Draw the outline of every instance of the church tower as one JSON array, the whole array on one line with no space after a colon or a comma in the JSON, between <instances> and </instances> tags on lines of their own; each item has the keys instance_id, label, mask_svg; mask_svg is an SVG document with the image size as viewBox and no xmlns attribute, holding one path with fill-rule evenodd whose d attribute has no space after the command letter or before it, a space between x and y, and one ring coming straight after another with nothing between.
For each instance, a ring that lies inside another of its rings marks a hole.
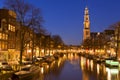
<instances>
[{"instance_id":1,"label":"church tower","mask_svg":"<svg viewBox=\"0 0 120 80\"><path fill-rule=\"evenodd\" d=\"M83 25L84 23L83 34L83 41L87 39L88 38L90 38L90 24L89 15L89 11L87 7L86 6L84 13L84 20Z\"/></svg>"}]
</instances>

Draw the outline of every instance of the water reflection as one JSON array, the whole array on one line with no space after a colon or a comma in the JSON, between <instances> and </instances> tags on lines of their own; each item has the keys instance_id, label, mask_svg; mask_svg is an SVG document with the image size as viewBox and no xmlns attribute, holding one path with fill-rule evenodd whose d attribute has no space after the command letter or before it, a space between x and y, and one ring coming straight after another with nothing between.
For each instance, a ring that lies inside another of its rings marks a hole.
<instances>
[{"instance_id":1,"label":"water reflection","mask_svg":"<svg viewBox=\"0 0 120 80\"><path fill-rule=\"evenodd\" d=\"M43 63L40 67L41 71L40 75L40 79L38 80L56 80L54 79L56 76L56 79L58 75L59 77L61 70L62 72L61 68L62 69L63 66L64 68L64 62L66 58L64 56L63 58L59 58L61 59L55 61L50 64L46 63Z\"/></svg>"},{"instance_id":2,"label":"water reflection","mask_svg":"<svg viewBox=\"0 0 120 80\"><path fill-rule=\"evenodd\" d=\"M81 65L80 66L82 70L83 77L84 77L84 76L89 78L90 79L85 79L83 78L83 80L120 80L120 72L119 68L109 68L105 67L105 64L101 63L103 64L98 64L93 61L94 60L87 59L84 57L80 57L80 61Z\"/></svg>"},{"instance_id":3,"label":"water reflection","mask_svg":"<svg viewBox=\"0 0 120 80\"><path fill-rule=\"evenodd\" d=\"M57 60L50 64L45 64L47 63L41 64L43 65L39 67L41 68L40 79L38 80L120 80L120 70L117 68L113 68L111 69L104 66L106 65L102 64L98 64L93 61L94 60L87 59L84 57L78 56L77 54L71 53L72 54L68 54L64 55L64 57L58 59L60 60Z\"/></svg>"},{"instance_id":4,"label":"water reflection","mask_svg":"<svg viewBox=\"0 0 120 80\"><path fill-rule=\"evenodd\" d=\"M119 80L120 79L119 74L119 70L116 68L111 68L113 69L107 68L106 69L107 75L107 79L110 80Z\"/></svg>"}]
</instances>

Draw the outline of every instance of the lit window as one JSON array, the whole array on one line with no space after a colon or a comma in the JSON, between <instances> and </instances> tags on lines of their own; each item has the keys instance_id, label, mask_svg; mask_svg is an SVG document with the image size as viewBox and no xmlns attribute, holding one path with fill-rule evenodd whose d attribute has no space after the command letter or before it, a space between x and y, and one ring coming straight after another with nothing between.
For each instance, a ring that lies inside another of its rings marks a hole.
<instances>
[{"instance_id":1,"label":"lit window","mask_svg":"<svg viewBox=\"0 0 120 80\"><path fill-rule=\"evenodd\" d=\"M3 19L2 18L1 23L2 28L6 27L7 26L6 21L7 20Z\"/></svg>"},{"instance_id":2,"label":"lit window","mask_svg":"<svg viewBox=\"0 0 120 80\"><path fill-rule=\"evenodd\" d=\"M7 49L7 42L5 42L5 49Z\"/></svg>"},{"instance_id":3,"label":"lit window","mask_svg":"<svg viewBox=\"0 0 120 80\"><path fill-rule=\"evenodd\" d=\"M5 34L3 34L3 39L5 39Z\"/></svg>"},{"instance_id":4,"label":"lit window","mask_svg":"<svg viewBox=\"0 0 120 80\"><path fill-rule=\"evenodd\" d=\"M11 25L9 23L8 30L12 29L11 28Z\"/></svg>"},{"instance_id":5,"label":"lit window","mask_svg":"<svg viewBox=\"0 0 120 80\"><path fill-rule=\"evenodd\" d=\"M9 24L8 29L9 30L15 32L15 26Z\"/></svg>"},{"instance_id":6,"label":"lit window","mask_svg":"<svg viewBox=\"0 0 120 80\"><path fill-rule=\"evenodd\" d=\"M6 35L6 41L8 39L8 35Z\"/></svg>"},{"instance_id":7,"label":"lit window","mask_svg":"<svg viewBox=\"0 0 120 80\"><path fill-rule=\"evenodd\" d=\"M0 39L2 39L2 33L0 33Z\"/></svg>"},{"instance_id":8,"label":"lit window","mask_svg":"<svg viewBox=\"0 0 120 80\"><path fill-rule=\"evenodd\" d=\"M12 31L15 32L15 26L12 26Z\"/></svg>"},{"instance_id":9,"label":"lit window","mask_svg":"<svg viewBox=\"0 0 120 80\"><path fill-rule=\"evenodd\" d=\"M2 46L1 41L0 40L0 49L2 49L1 45Z\"/></svg>"},{"instance_id":10,"label":"lit window","mask_svg":"<svg viewBox=\"0 0 120 80\"><path fill-rule=\"evenodd\" d=\"M15 26L13 29L14 33L15 31Z\"/></svg>"},{"instance_id":11,"label":"lit window","mask_svg":"<svg viewBox=\"0 0 120 80\"><path fill-rule=\"evenodd\" d=\"M11 25L11 31L13 31L13 25Z\"/></svg>"},{"instance_id":12,"label":"lit window","mask_svg":"<svg viewBox=\"0 0 120 80\"><path fill-rule=\"evenodd\" d=\"M2 42L2 49L4 49L4 42Z\"/></svg>"}]
</instances>

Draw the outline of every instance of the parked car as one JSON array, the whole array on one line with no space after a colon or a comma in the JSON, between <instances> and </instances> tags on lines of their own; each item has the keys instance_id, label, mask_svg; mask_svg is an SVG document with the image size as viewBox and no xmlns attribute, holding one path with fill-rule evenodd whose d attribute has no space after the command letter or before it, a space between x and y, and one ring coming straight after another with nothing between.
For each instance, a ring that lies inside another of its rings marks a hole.
<instances>
[{"instance_id":1,"label":"parked car","mask_svg":"<svg viewBox=\"0 0 120 80\"><path fill-rule=\"evenodd\" d=\"M11 80L36 80L39 75L40 71L40 67L39 66L29 65L25 65L23 66L22 66L20 71L14 73L11 78L13 79Z\"/></svg>"}]
</instances>

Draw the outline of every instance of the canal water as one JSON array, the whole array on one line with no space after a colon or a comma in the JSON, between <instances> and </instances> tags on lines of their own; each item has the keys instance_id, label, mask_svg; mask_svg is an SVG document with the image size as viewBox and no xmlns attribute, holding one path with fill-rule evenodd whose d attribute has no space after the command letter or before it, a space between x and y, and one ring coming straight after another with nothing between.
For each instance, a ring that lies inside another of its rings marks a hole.
<instances>
[{"instance_id":1,"label":"canal water","mask_svg":"<svg viewBox=\"0 0 120 80\"><path fill-rule=\"evenodd\" d=\"M83 57L76 55L78 54L74 54L70 53L72 54L65 55L61 58L58 60L57 60L50 64L45 64L47 63L43 64L40 68L41 68L40 78L37 80L120 80L120 70L117 68L113 68L111 69L107 67L106 68L104 64L98 64L93 62L93 60L90 60Z\"/></svg>"}]
</instances>

